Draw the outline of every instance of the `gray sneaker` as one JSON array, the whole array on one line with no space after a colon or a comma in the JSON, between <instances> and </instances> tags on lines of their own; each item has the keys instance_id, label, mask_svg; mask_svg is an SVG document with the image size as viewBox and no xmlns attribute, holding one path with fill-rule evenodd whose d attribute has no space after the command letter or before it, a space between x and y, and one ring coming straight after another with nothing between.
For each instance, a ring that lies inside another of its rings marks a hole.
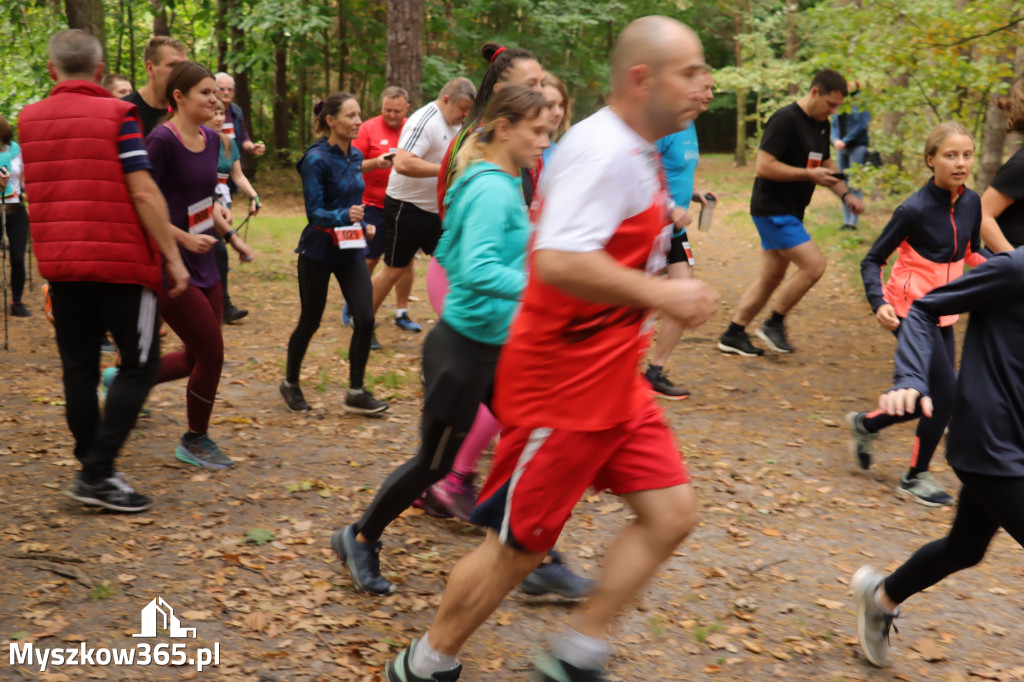
<instances>
[{"instance_id":1,"label":"gray sneaker","mask_svg":"<svg viewBox=\"0 0 1024 682\"><path fill-rule=\"evenodd\" d=\"M180 443L176 448L175 454L178 459L184 462L207 469L225 469L235 466L236 462L223 453L216 444L206 433L196 438L187 438L183 436Z\"/></svg>"},{"instance_id":2,"label":"gray sneaker","mask_svg":"<svg viewBox=\"0 0 1024 682\"><path fill-rule=\"evenodd\" d=\"M923 505L931 507L950 506L954 504L954 498L947 493L935 480L929 472L921 472L911 479L905 473L901 477L900 483L897 489L897 493Z\"/></svg>"},{"instance_id":3,"label":"gray sneaker","mask_svg":"<svg viewBox=\"0 0 1024 682\"><path fill-rule=\"evenodd\" d=\"M848 428L850 436L849 446L850 452L862 470L870 469L872 462L872 447L879 434L871 433L863 427L863 412L851 412L846 414L844 420Z\"/></svg>"},{"instance_id":4,"label":"gray sneaker","mask_svg":"<svg viewBox=\"0 0 1024 682\"><path fill-rule=\"evenodd\" d=\"M899 608L893 614L888 613L876 603L875 594L885 575L868 566L862 566L853 576L850 584L857 604L858 620L858 634L862 650L869 661L875 666L884 667L888 665L890 651L889 632L890 628L899 633L893 622L899 615Z\"/></svg>"}]
</instances>

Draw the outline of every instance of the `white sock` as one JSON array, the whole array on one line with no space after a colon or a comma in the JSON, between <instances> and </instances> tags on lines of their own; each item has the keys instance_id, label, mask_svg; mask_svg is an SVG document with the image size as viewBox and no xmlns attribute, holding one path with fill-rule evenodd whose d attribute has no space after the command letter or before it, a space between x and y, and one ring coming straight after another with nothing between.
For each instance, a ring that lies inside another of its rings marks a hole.
<instances>
[{"instance_id":1,"label":"white sock","mask_svg":"<svg viewBox=\"0 0 1024 682\"><path fill-rule=\"evenodd\" d=\"M364 392L364 388L351 388L351 386L348 390L348 395L353 397L361 394Z\"/></svg>"},{"instance_id":2,"label":"white sock","mask_svg":"<svg viewBox=\"0 0 1024 682\"><path fill-rule=\"evenodd\" d=\"M298 385L297 383L295 384L293 384L286 380L284 380L283 383L285 386L290 387L294 387Z\"/></svg>"},{"instance_id":3,"label":"white sock","mask_svg":"<svg viewBox=\"0 0 1024 682\"><path fill-rule=\"evenodd\" d=\"M606 641L588 636L567 628L562 635L552 641L552 651L556 657L578 668L589 670L601 670L609 653L609 646Z\"/></svg>"},{"instance_id":4,"label":"white sock","mask_svg":"<svg viewBox=\"0 0 1024 682\"><path fill-rule=\"evenodd\" d=\"M411 669L417 676L428 678L435 672L449 670L455 667L457 663L457 657L453 655L445 655L434 650L429 644L428 635L424 634L422 638L412 650L409 663Z\"/></svg>"},{"instance_id":5,"label":"white sock","mask_svg":"<svg viewBox=\"0 0 1024 682\"><path fill-rule=\"evenodd\" d=\"M398 318L402 317L404 315L408 312L406 308L398 308L395 312L395 317Z\"/></svg>"}]
</instances>

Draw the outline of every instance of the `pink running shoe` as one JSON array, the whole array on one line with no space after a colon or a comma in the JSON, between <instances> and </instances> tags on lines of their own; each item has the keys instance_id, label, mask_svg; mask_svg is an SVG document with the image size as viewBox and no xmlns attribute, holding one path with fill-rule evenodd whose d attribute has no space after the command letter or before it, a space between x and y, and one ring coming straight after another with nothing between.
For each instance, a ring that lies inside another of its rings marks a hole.
<instances>
[{"instance_id":1,"label":"pink running shoe","mask_svg":"<svg viewBox=\"0 0 1024 682\"><path fill-rule=\"evenodd\" d=\"M477 502L478 492L474 484L475 474L464 474L454 471L429 489L425 498L424 509L431 513L428 506L442 510L463 521L468 522Z\"/></svg>"}]
</instances>

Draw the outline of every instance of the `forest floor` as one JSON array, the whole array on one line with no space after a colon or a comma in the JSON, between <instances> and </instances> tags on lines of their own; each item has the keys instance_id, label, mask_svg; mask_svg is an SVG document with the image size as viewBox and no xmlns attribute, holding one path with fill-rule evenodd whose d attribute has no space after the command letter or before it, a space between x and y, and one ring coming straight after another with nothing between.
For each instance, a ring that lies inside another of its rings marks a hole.
<instances>
[{"instance_id":1,"label":"forest floor","mask_svg":"<svg viewBox=\"0 0 1024 682\"><path fill-rule=\"evenodd\" d=\"M240 465L217 474L188 467L172 456L185 424L183 382L159 386L149 396L150 417L140 420L118 464L132 485L157 499L151 512L124 516L83 508L61 494L77 472L64 419L60 366L51 327L40 313L39 281L27 300L35 316L10 320L10 351L0 353L4 385L0 400L0 641L46 649L135 647L142 607L161 596L198 638L177 641L161 630L157 642L219 648L219 665L198 673L193 666L40 666L5 658L0 664L1 680L378 680L385 661L429 624L452 563L481 540L480 531L456 521L437 521L411 509L384 533L383 568L400 590L385 599L358 593L327 546L331 531L352 521L368 504L380 480L415 449L420 406L419 359L423 336L400 331L384 311L378 333L386 349L370 356L373 392L392 401L387 417L370 419L343 413L349 333L340 323L341 294L332 289L326 317L305 361L302 382L315 409L308 417L287 413L279 394L287 340L298 316L293 247L305 221L293 171L259 177L267 213L253 220L248 240L258 250L257 262L234 266L231 290L237 304L252 311L240 324L225 327L226 359L211 435ZM894 489L912 446L913 425L893 427L877 443L877 464L866 476L857 472L848 452L843 413L872 406L890 378L893 340L875 324L860 287L857 263L893 209L894 201L871 203L858 234L838 233L839 205L829 193L818 192L807 220L831 266L788 323L796 354L746 359L721 354L714 345L759 263L759 245L747 211L752 168L734 169L726 157L705 157L697 182L721 195L712 231L691 233L700 275L722 294L718 312L707 325L684 336L667 369L694 397L663 405L688 460L701 513L701 525L619 620L610 672L614 680L1024 680L1023 551L1000 532L985 562L908 601L894 638L894 665L884 672L868 666L859 650L848 580L862 563L891 570L921 544L946 532L953 510L925 508L895 496ZM565 620L571 604L513 594L471 640L462 655L467 680L528 680L531 656ZM597 576L604 547L630 517L616 497L593 493L580 502L559 546L583 575ZM429 327L434 317L425 299L422 259L411 315ZM940 455L933 466L938 479L955 493L956 480Z\"/></svg>"}]
</instances>

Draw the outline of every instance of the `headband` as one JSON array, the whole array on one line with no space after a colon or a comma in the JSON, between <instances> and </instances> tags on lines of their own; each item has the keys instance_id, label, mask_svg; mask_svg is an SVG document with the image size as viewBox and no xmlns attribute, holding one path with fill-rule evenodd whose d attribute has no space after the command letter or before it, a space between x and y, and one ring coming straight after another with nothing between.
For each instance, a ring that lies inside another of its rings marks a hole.
<instances>
[{"instance_id":1,"label":"headband","mask_svg":"<svg viewBox=\"0 0 1024 682\"><path fill-rule=\"evenodd\" d=\"M492 56L489 63L493 63L499 54L507 49L505 46L500 46L495 52Z\"/></svg>"}]
</instances>

